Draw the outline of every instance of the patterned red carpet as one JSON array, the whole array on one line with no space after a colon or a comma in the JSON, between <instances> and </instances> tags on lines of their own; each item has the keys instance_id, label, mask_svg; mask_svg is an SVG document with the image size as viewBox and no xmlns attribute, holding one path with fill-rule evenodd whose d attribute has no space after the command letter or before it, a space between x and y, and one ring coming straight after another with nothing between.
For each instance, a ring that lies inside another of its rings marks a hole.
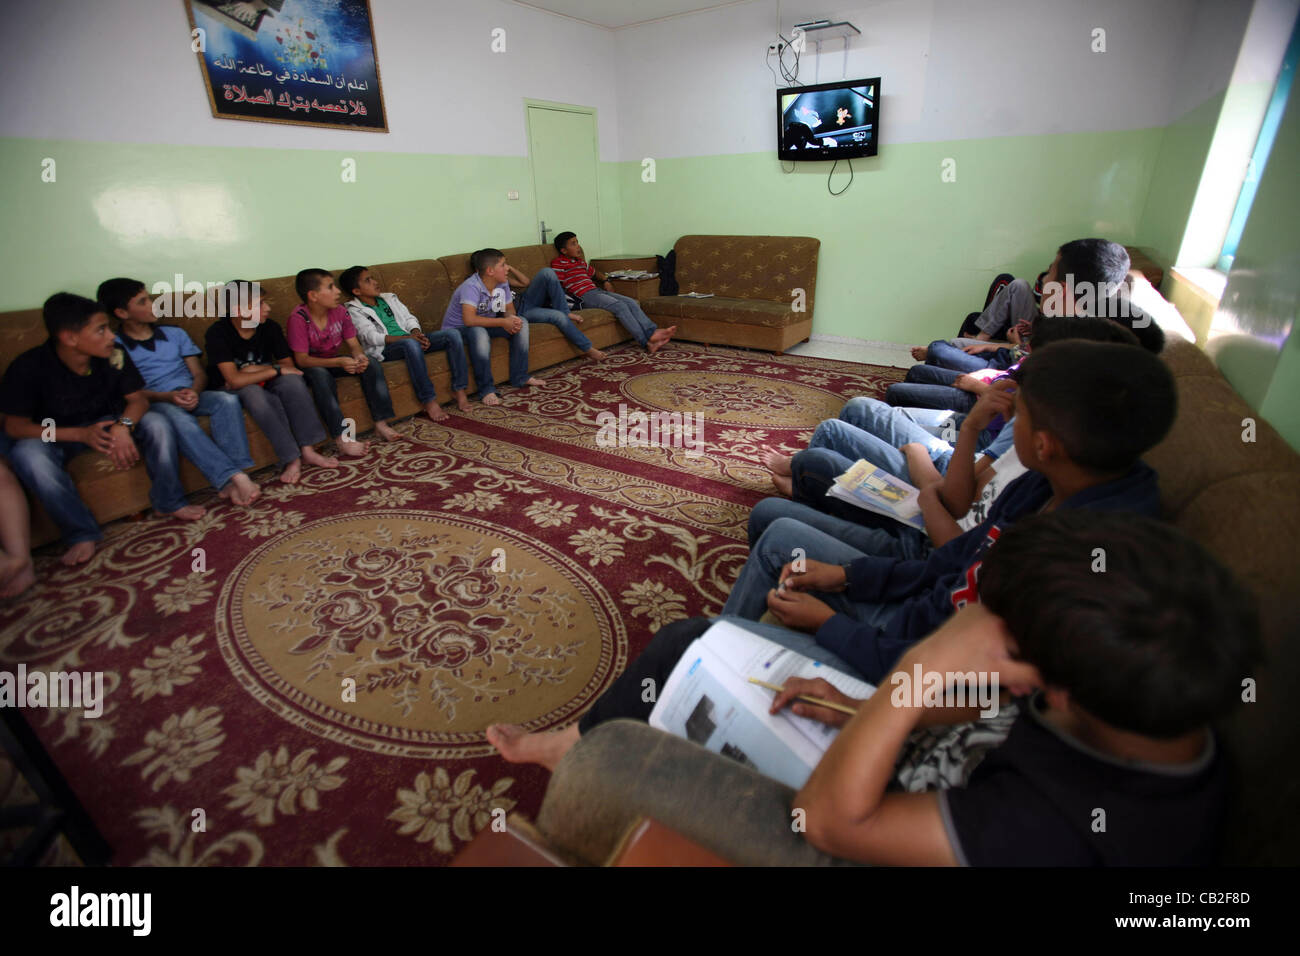
<instances>
[{"instance_id":1,"label":"patterned red carpet","mask_svg":"<svg viewBox=\"0 0 1300 956\"><path fill-rule=\"evenodd\" d=\"M546 771L501 762L483 738L486 724L503 720L546 730L575 720L664 622L718 611L746 555L745 523L750 507L771 489L758 457L765 443L801 448L815 424L855 395L875 395L902 374L895 369L676 343L653 358L632 347L616 348L605 363L570 362L542 373L545 386L503 392L504 403L435 425L422 418L399 423L406 441L372 446L370 456L333 471L310 469L293 489L258 474L266 493L248 512L206 495L209 514L197 523L155 520L117 522L89 567L65 570L50 551L38 560L39 585L18 603L0 607L2 669L103 671L108 703L97 720L72 707L24 712L114 850L115 865L369 865L445 863L501 810L534 816L545 790ZM703 416L703 443L674 419L659 435L661 447L604 447L621 403L629 410Z\"/></svg>"}]
</instances>

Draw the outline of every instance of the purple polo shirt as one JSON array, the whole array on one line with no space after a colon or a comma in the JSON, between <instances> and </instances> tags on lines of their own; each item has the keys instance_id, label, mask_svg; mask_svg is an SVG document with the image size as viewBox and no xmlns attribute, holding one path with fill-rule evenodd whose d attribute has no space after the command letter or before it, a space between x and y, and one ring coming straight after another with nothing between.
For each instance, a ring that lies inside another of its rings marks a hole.
<instances>
[{"instance_id":1,"label":"purple polo shirt","mask_svg":"<svg viewBox=\"0 0 1300 956\"><path fill-rule=\"evenodd\" d=\"M494 291L489 291L479 274L474 274L460 285L453 293L442 322L442 328L464 328L462 304L468 304L474 307L478 316L491 317L503 312L506 306L512 302L513 295L507 282L502 284Z\"/></svg>"}]
</instances>

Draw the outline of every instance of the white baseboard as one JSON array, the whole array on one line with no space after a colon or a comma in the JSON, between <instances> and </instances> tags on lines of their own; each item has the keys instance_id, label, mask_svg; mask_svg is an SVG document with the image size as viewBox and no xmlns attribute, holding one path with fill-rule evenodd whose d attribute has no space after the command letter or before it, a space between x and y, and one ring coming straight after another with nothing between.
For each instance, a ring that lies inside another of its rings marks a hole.
<instances>
[{"instance_id":1,"label":"white baseboard","mask_svg":"<svg viewBox=\"0 0 1300 956\"><path fill-rule=\"evenodd\" d=\"M822 341L837 344L855 345L863 347L910 352L911 346L894 342L875 341L852 337L818 334L810 335L810 341Z\"/></svg>"}]
</instances>

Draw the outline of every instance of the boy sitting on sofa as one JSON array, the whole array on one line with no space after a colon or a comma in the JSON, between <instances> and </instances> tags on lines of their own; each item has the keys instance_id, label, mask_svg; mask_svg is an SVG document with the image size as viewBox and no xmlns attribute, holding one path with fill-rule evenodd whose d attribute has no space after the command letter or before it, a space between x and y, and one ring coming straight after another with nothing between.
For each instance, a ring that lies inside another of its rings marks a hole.
<instances>
[{"instance_id":1,"label":"boy sitting on sofa","mask_svg":"<svg viewBox=\"0 0 1300 956\"><path fill-rule=\"evenodd\" d=\"M313 446L327 439L301 370L293 362L288 344L278 324L269 320L270 302L260 296L260 285L247 280L232 280L222 289L227 304L226 315L208 328L205 334L205 349L209 363L209 380L215 388L224 388L238 397L240 403L271 443L280 465L279 481L295 485L301 478L302 462L325 468L339 468L338 459L320 454Z\"/></svg>"},{"instance_id":2,"label":"boy sitting on sofa","mask_svg":"<svg viewBox=\"0 0 1300 956\"><path fill-rule=\"evenodd\" d=\"M479 395L485 405L494 406L500 404L491 367L491 339L506 338L509 342L509 382L514 387L542 385L542 380L528 375L529 347L528 323L516 315L508 279L508 269L504 254L498 249L488 248L476 251L471 257L472 275L458 286L452 295L443 319L442 329L459 329L468 347Z\"/></svg>"},{"instance_id":3,"label":"boy sitting on sofa","mask_svg":"<svg viewBox=\"0 0 1300 956\"><path fill-rule=\"evenodd\" d=\"M362 349L348 311L342 304L342 294L331 273L326 270L313 268L300 271L295 278L295 288L302 303L288 316L286 337L296 363L303 372L325 425L342 454L356 457L367 454L368 445L347 435L339 402L336 379L345 375L357 375L377 433L384 440L391 441L401 437L387 422L395 416L381 364L370 361Z\"/></svg>"},{"instance_id":4,"label":"boy sitting on sofa","mask_svg":"<svg viewBox=\"0 0 1300 956\"><path fill-rule=\"evenodd\" d=\"M446 421L450 417L437 402L435 387L430 379L424 353L444 349L451 375L453 393L460 411L468 411L467 385L468 373L463 341L457 329L445 329L425 334L416 318L394 293L381 291L378 280L367 267L354 266L341 273L338 284L346 294L354 296L346 305L363 350L378 367L385 361L401 359L405 361L415 394L429 418L436 422Z\"/></svg>"},{"instance_id":5,"label":"boy sitting on sofa","mask_svg":"<svg viewBox=\"0 0 1300 956\"><path fill-rule=\"evenodd\" d=\"M567 231L558 234L553 241L558 256L552 260L551 265L568 295L575 300L577 308L601 308L611 312L640 345L652 355L663 347L676 331L676 325L661 330L648 318L635 299L615 293L607 277L598 275L589 263L575 233ZM603 288L595 287L598 280Z\"/></svg>"},{"instance_id":6,"label":"boy sitting on sofa","mask_svg":"<svg viewBox=\"0 0 1300 956\"><path fill-rule=\"evenodd\" d=\"M1241 705L1240 681L1261 658L1258 616L1250 594L1202 547L1165 523L1129 515L1063 511L1026 520L1004 535L981 568L978 603L970 603L906 653L868 700L850 699L824 680L788 679L770 707L843 728L788 806L804 810L807 842L833 857L893 865L1211 865L1217 860L1230 780L1211 725ZM614 718L647 720L654 703L644 701L642 687L663 685L682 655L711 622L693 619L667 625L576 725L555 733L524 734L518 727L490 727L489 738L509 761L541 763L551 769L591 728ZM953 700L917 707L911 695L894 695L917 674L976 674L1004 694L995 723L982 721L979 708L958 708ZM937 756L953 770L930 779L906 770ZM813 703L795 702L800 694L853 708L852 718ZM789 832L790 815L777 806L772 826ZM1108 556L1106 573L1096 573L1093 555L1098 547ZM1107 827L1095 828L1096 807L1105 807Z\"/></svg>"},{"instance_id":7,"label":"boy sitting on sofa","mask_svg":"<svg viewBox=\"0 0 1300 956\"><path fill-rule=\"evenodd\" d=\"M198 359L200 351L182 328L158 324L151 297L142 281L115 277L100 284L96 298L107 313L121 322L117 340L126 350L144 380L149 410L167 420L182 455L193 463L222 497L242 506L250 504L260 496L260 490L243 470L252 466L243 410L237 395L222 391L205 391L208 378ZM199 425L197 416L209 416L211 437ZM163 495L172 499L183 495L179 486ZM156 485L170 476L161 475L154 480Z\"/></svg>"},{"instance_id":8,"label":"boy sitting on sofa","mask_svg":"<svg viewBox=\"0 0 1300 956\"><path fill-rule=\"evenodd\" d=\"M508 276L524 288L518 296L517 313L531 323L545 323L556 327L572 345L594 361L600 361L606 357L605 353L595 347L577 326L585 320L581 315L570 310L563 286L552 268L542 268L531 278L515 266L507 264Z\"/></svg>"},{"instance_id":9,"label":"boy sitting on sofa","mask_svg":"<svg viewBox=\"0 0 1300 956\"><path fill-rule=\"evenodd\" d=\"M1176 413L1176 388L1167 366L1147 351L1127 345L1063 340L1036 352L1022 365L1016 399L1014 442L1017 455L1029 472L1009 484L993 503L984 521L921 558L910 559L893 552L866 554L832 535L786 517L771 523L753 548L722 612L755 621L768 610L787 628L804 633L794 636L802 646L824 647L870 683L879 682L905 649L970 600L984 554L1014 522L1037 512L1074 509L1115 510L1158 516L1160 505L1156 473L1139 459L1169 431ZM806 570L791 573L794 551L806 556Z\"/></svg>"},{"instance_id":10,"label":"boy sitting on sofa","mask_svg":"<svg viewBox=\"0 0 1300 956\"><path fill-rule=\"evenodd\" d=\"M20 354L7 369L0 387L0 414L4 415L5 438L0 445L21 482L37 497L60 530L67 551L62 560L69 566L89 561L102 534L93 515L80 496L66 466L72 458L88 450L103 453L117 469L127 469L139 461L142 447L151 482L150 499L157 511L186 520L199 520L206 510L186 503L183 495L167 501L155 494L158 476L167 473L172 480L161 487L179 489L175 479L178 463L172 432L163 417L149 414L144 382L128 355L116 343L105 311L94 301L71 293L55 293L43 305L43 317L49 337L46 343Z\"/></svg>"}]
</instances>

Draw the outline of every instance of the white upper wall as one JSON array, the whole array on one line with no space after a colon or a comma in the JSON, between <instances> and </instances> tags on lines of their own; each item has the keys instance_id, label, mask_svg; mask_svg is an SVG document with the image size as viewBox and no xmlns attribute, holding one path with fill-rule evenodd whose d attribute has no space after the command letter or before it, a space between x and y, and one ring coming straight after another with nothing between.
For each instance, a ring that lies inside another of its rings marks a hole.
<instances>
[{"instance_id":1,"label":"white upper wall","mask_svg":"<svg viewBox=\"0 0 1300 956\"><path fill-rule=\"evenodd\" d=\"M762 152L775 147L775 80L763 62L767 44L776 34L777 0L754 0L613 32L503 0L371 0L390 132L381 134L214 119L207 105L182 0L45 0L12 5L0 42L0 136L130 142L527 156L523 98L596 106L602 160ZM782 30L804 19L851 20L861 31L844 59L842 40L827 40L819 57L810 42L799 75L803 83L882 75L882 144L1164 126L1227 86L1253 0L858 0L850 7L830 11L813 0L782 0ZM506 53L491 53L491 30L506 29ZM1106 30L1106 53L1092 53L1094 27Z\"/></svg>"},{"instance_id":2,"label":"white upper wall","mask_svg":"<svg viewBox=\"0 0 1300 956\"><path fill-rule=\"evenodd\" d=\"M196 55L190 49L190 27L182 0L43 0L6 6L6 26L0 34L0 136L128 142L526 156L524 97L597 107L602 160L617 158L614 35L609 31L499 0L370 0L389 134L217 119L211 116ZM506 52L491 52L492 29L506 30Z\"/></svg>"},{"instance_id":3,"label":"white upper wall","mask_svg":"<svg viewBox=\"0 0 1300 956\"><path fill-rule=\"evenodd\" d=\"M812 0L786 0L781 5L782 30L788 38L797 20L851 21L863 34L850 41L846 66L842 39L825 40L819 57L810 43L802 59L799 80L804 83L882 76L881 143L910 142L1146 128L1165 125L1186 110L1175 111L1175 102L1201 101L1226 87L1252 0L874 0L829 10ZM757 1L617 31L621 159L756 152L775 148L775 80L764 64L766 46L776 35L777 0ZM1197 54L1207 61L1181 89L1176 79L1188 53L1187 42L1196 21L1203 22ZM1093 52L1093 30L1105 29L1105 52Z\"/></svg>"}]
</instances>

